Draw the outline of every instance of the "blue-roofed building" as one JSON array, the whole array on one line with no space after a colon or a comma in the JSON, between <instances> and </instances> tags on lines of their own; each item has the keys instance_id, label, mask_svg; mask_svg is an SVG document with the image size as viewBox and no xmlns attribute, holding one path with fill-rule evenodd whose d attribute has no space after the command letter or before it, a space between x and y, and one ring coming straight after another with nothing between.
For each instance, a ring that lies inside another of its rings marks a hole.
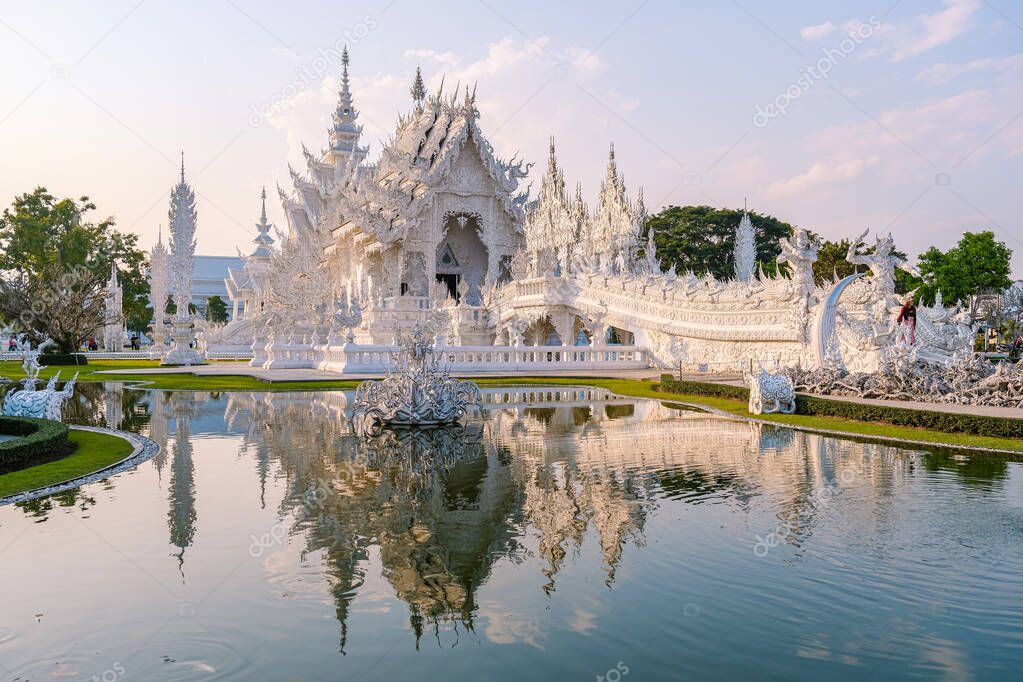
<instances>
[{"instance_id":1,"label":"blue-roofed building","mask_svg":"<svg viewBox=\"0 0 1023 682\"><path fill-rule=\"evenodd\" d=\"M211 256L195 255L194 260L194 265L191 289L191 300L198 310L200 315L205 315L207 298L218 295L225 303L231 303L225 280L229 275L229 271L233 269L241 269L243 264L241 258L237 256ZM232 308L228 304L228 315L232 314Z\"/></svg>"}]
</instances>

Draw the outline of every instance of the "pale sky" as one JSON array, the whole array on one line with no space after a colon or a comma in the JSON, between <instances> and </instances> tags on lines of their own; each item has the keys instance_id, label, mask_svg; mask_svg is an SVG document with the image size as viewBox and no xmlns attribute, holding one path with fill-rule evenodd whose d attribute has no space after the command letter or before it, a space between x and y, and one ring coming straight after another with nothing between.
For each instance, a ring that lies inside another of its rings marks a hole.
<instances>
[{"instance_id":1,"label":"pale sky","mask_svg":"<svg viewBox=\"0 0 1023 682\"><path fill-rule=\"evenodd\" d=\"M898 246L914 257L932 244L948 249L964 230L991 229L1014 250L1015 275L1023 276L1023 232L1019 224L1023 138L1023 3L1010 0L906 0L789 2L733 1L504 2L499 0L330 2L108 0L93 3L0 1L0 153L0 202L7 207L15 195L42 184L60 196L90 195L102 216L113 215L120 229L137 232L147 249L166 220L168 197L184 149L187 175L198 193L198 253L227 254L250 251L262 185L271 193L270 219L285 226L274 184L290 187L287 164L303 169L301 141L315 151L326 144L326 126L336 101L340 65L335 46L349 44L353 93L373 158L409 103L408 85L418 63L432 89L446 73L446 88L476 82L482 128L500 155L536 161L533 180L543 171L548 138L553 134L570 188L581 179L587 200L595 201L611 141L631 194L642 185L651 213L668 204L749 207L836 239L868 229L894 233Z\"/></svg>"}]
</instances>

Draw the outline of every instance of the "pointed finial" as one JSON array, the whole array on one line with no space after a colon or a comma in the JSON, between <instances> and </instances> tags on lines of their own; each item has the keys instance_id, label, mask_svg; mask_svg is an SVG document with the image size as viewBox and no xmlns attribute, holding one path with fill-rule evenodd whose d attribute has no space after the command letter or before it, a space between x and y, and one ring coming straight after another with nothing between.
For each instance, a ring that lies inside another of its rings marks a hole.
<instances>
[{"instance_id":1,"label":"pointed finial","mask_svg":"<svg viewBox=\"0 0 1023 682\"><path fill-rule=\"evenodd\" d=\"M744 213L746 213L748 212L747 203L748 198L746 197L744 197Z\"/></svg>"},{"instance_id":2,"label":"pointed finial","mask_svg":"<svg viewBox=\"0 0 1023 682\"><path fill-rule=\"evenodd\" d=\"M426 97L425 85L422 77L421 67L417 65L415 77L410 88L410 93L414 102L418 107Z\"/></svg>"},{"instance_id":3,"label":"pointed finial","mask_svg":"<svg viewBox=\"0 0 1023 682\"><path fill-rule=\"evenodd\" d=\"M180 171L181 183L185 183L184 157L184 153L182 149L181 154L181 164Z\"/></svg>"},{"instance_id":4,"label":"pointed finial","mask_svg":"<svg viewBox=\"0 0 1023 682\"><path fill-rule=\"evenodd\" d=\"M261 220L264 224L267 220L266 213L266 191L264 185L261 192L261 204L262 202L261 211Z\"/></svg>"},{"instance_id":5,"label":"pointed finial","mask_svg":"<svg viewBox=\"0 0 1023 682\"><path fill-rule=\"evenodd\" d=\"M343 69L343 77L347 78L348 76L349 54L347 48L347 44L345 44L343 48L342 56L341 60Z\"/></svg>"}]
</instances>

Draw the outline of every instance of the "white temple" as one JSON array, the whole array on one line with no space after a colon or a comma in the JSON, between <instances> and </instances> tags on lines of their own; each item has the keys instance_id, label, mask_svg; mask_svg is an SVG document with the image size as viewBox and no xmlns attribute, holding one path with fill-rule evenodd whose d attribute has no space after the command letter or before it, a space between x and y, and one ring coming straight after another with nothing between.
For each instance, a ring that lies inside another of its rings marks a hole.
<instances>
[{"instance_id":1,"label":"white temple","mask_svg":"<svg viewBox=\"0 0 1023 682\"><path fill-rule=\"evenodd\" d=\"M344 372L381 371L394 351L395 334L421 321L430 322L453 370L479 371L646 367L683 367L708 371L737 371L753 363L870 369L896 350L894 321L900 304L894 293L892 242L879 238L874 254L862 255L858 239L849 258L870 270L821 287L812 278L817 246L803 229L781 242L787 275L774 277L755 272L756 240L748 214L738 226L733 280L662 270L650 232L641 243L646 214L641 192L630 200L612 147L595 207L588 206L579 184L570 196L551 141L546 171L534 202L521 184L532 164L498 158L483 132L473 90L426 94L418 74L412 88L412 108L399 119L377 162L369 162L351 92L345 50L340 95L325 149L316 154L304 148L305 170L291 169L292 190L278 190L289 225L274 245L263 203L255 249L227 279L230 298L244 312L225 327L205 334L209 350L252 348L254 367L311 367ZM942 362L968 349L972 336L955 311L920 307L917 354ZM338 320L350 320L352 342L342 335Z\"/></svg>"}]
</instances>

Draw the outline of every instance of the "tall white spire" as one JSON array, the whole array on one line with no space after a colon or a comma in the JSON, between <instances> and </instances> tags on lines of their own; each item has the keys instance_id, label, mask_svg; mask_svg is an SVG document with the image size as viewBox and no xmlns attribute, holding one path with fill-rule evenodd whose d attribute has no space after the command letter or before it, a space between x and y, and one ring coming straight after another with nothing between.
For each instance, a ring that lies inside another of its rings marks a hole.
<instances>
[{"instance_id":1,"label":"tall white spire","mask_svg":"<svg viewBox=\"0 0 1023 682\"><path fill-rule=\"evenodd\" d=\"M358 146L363 126L357 125L358 112L354 107L349 78L349 54L346 45L342 53L342 63L341 84L337 106L332 116L333 123L329 131L329 137L330 147L328 151L331 160L341 170L354 159L356 164L364 159L368 152L368 148Z\"/></svg>"},{"instance_id":2,"label":"tall white spire","mask_svg":"<svg viewBox=\"0 0 1023 682\"><path fill-rule=\"evenodd\" d=\"M600 257L602 270L619 272L630 265L638 240L639 231L635 214L626 195L624 180L618 173L613 143L609 150L607 173L601 185L598 203L593 219L592 242L593 254Z\"/></svg>"},{"instance_id":3,"label":"tall white spire","mask_svg":"<svg viewBox=\"0 0 1023 682\"><path fill-rule=\"evenodd\" d=\"M733 255L735 279L739 281L750 281L755 271L756 265L756 242L755 229L749 217L745 204L743 214L735 232L735 241Z\"/></svg>"},{"instance_id":4,"label":"tall white spire","mask_svg":"<svg viewBox=\"0 0 1023 682\"><path fill-rule=\"evenodd\" d=\"M193 276L195 243L195 233L197 225L197 217L194 192L185 180L183 154L182 155L181 180L171 191L169 214L171 258L171 273L172 291L177 309L176 318L183 320L189 319L188 305L191 301L191 285Z\"/></svg>"},{"instance_id":5,"label":"tall white spire","mask_svg":"<svg viewBox=\"0 0 1023 682\"><path fill-rule=\"evenodd\" d=\"M271 247L275 240L270 235L270 231L274 225L268 222L266 211L266 191L264 186L261 192L261 202L260 221L255 225L258 231L257 236L252 240L257 246L250 256L255 257L269 258L272 254Z\"/></svg>"},{"instance_id":6,"label":"tall white spire","mask_svg":"<svg viewBox=\"0 0 1023 682\"><path fill-rule=\"evenodd\" d=\"M150 255L149 280L150 290L149 298L153 313L153 338L158 347L162 346L164 339L164 319L168 293L168 262L169 256L166 248L162 241L162 226L161 224L158 240L151 250Z\"/></svg>"},{"instance_id":7,"label":"tall white spire","mask_svg":"<svg viewBox=\"0 0 1023 682\"><path fill-rule=\"evenodd\" d=\"M410 93L412 97L414 104L417 109L421 109L426 96L426 90L420 67L417 65L416 74L410 88Z\"/></svg>"},{"instance_id":8,"label":"tall white spire","mask_svg":"<svg viewBox=\"0 0 1023 682\"><path fill-rule=\"evenodd\" d=\"M548 255L552 256L560 267L561 274L566 275L571 262L573 249L577 240L576 225L570 204L565 193L565 184L563 174L558 165L553 137L551 138L547 171L542 179L538 200L525 221L524 230L527 247L541 271L547 266L543 262Z\"/></svg>"}]
</instances>

